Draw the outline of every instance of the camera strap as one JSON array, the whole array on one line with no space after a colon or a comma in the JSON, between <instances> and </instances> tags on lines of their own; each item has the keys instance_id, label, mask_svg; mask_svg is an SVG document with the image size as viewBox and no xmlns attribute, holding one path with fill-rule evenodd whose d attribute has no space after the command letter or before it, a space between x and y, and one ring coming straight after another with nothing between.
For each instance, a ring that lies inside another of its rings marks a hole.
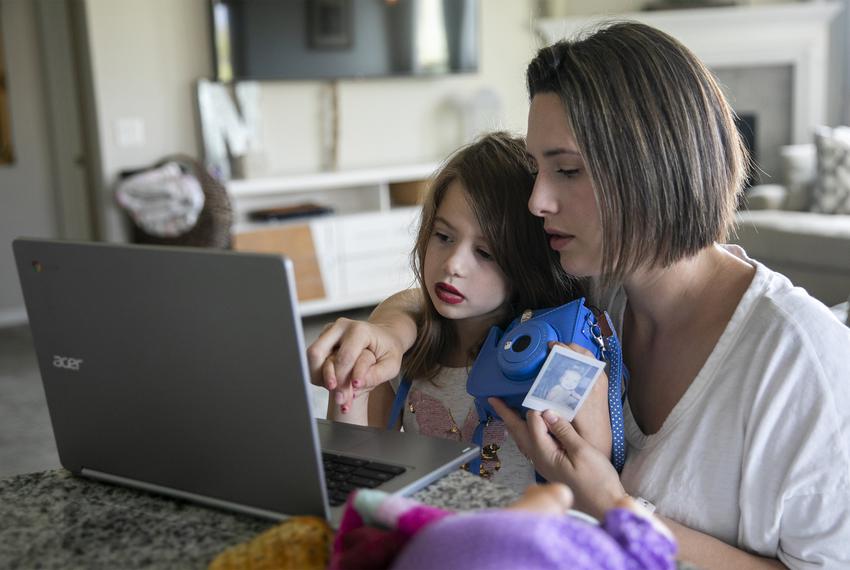
<instances>
[{"instance_id":1,"label":"camera strap","mask_svg":"<svg viewBox=\"0 0 850 570\"><path fill-rule=\"evenodd\" d=\"M624 428L623 408L627 394L628 374L623 363L621 346L608 314L594 307L590 307L595 319L595 324L591 328L592 333L601 345L603 357L609 366L608 402L612 433L612 443L611 460L618 473L622 471L626 457L626 447Z\"/></svg>"},{"instance_id":2,"label":"camera strap","mask_svg":"<svg viewBox=\"0 0 850 570\"><path fill-rule=\"evenodd\" d=\"M387 427L388 430L394 430L397 428L401 415L402 410L405 403L412 384L411 380L405 376L402 377L392 405L390 416Z\"/></svg>"}]
</instances>

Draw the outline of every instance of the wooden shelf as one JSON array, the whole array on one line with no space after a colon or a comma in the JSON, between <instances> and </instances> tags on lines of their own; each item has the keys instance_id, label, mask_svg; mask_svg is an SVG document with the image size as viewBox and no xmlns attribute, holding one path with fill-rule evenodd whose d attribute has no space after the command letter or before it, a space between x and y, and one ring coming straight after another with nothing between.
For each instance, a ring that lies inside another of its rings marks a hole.
<instances>
[{"instance_id":1,"label":"wooden shelf","mask_svg":"<svg viewBox=\"0 0 850 570\"><path fill-rule=\"evenodd\" d=\"M421 180L430 178L439 166L436 162L418 164L343 171L333 171L253 179L232 180L227 183L227 191L235 198L302 193L326 190Z\"/></svg>"},{"instance_id":2,"label":"wooden shelf","mask_svg":"<svg viewBox=\"0 0 850 570\"><path fill-rule=\"evenodd\" d=\"M438 167L437 162L403 166L334 172L326 172L248 180L231 180L226 186L235 207L235 245L238 250L285 254L293 260L301 314L305 316L377 304L392 293L413 283L412 271L409 266L409 255L414 243L420 207L410 205L421 192L422 182L429 180ZM256 209L300 203L311 202L333 208L334 214L265 222L251 221L247 213Z\"/></svg>"}]
</instances>

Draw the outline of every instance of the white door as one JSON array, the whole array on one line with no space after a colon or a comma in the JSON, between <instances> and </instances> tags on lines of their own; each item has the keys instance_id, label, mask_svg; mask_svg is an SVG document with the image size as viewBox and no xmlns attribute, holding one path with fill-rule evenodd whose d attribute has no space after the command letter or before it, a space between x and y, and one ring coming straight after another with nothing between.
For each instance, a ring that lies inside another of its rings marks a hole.
<instances>
[{"instance_id":1,"label":"white door","mask_svg":"<svg viewBox=\"0 0 850 570\"><path fill-rule=\"evenodd\" d=\"M11 138L14 160L11 164L0 164L0 326L24 322L25 313L11 249L11 241L18 236L88 239L92 227L84 173L82 147L76 83L65 0L0 0L0 38L4 60L6 98L11 126Z\"/></svg>"}]
</instances>

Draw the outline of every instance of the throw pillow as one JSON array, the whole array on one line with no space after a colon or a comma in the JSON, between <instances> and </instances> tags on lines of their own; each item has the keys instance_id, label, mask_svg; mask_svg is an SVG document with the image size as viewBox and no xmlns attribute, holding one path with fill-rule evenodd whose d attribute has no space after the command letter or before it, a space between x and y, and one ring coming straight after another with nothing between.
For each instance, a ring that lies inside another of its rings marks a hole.
<instances>
[{"instance_id":1,"label":"throw pillow","mask_svg":"<svg viewBox=\"0 0 850 570\"><path fill-rule=\"evenodd\" d=\"M811 211L820 213L839 214L850 214L850 127L838 127L834 129L826 127L819 127L815 133L815 143L817 151L817 180L812 198Z\"/></svg>"},{"instance_id":2,"label":"throw pillow","mask_svg":"<svg viewBox=\"0 0 850 570\"><path fill-rule=\"evenodd\" d=\"M782 208L786 210L801 211L809 210L812 198L812 194L817 178L817 158L816 149L813 143L782 146L780 150L781 161L783 168L783 179L787 189L787 193Z\"/></svg>"}]
</instances>

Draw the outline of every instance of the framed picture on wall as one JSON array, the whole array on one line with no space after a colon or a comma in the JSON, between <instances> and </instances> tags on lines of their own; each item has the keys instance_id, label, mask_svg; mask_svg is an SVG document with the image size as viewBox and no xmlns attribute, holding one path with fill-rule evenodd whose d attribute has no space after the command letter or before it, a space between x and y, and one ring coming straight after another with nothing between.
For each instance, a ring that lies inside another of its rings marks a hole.
<instances>
[{"instance_id":1,"label":"framed picture on wall","mask_svg":"<svg viewBox=\"0 0 850 570\"><path fill-rule=\"evenodd\" d=\"M327 49L350 49L353 45L352 0L307 0L307 42L309 48L322 50Z\"/></svg>"},{"instance_id":2,"label":"framed picture on wall","mask_svg":"<svg viewBox=\"0 0 850 570\"><path fill-rule=\"evenodd\" d=\"M14 162L14 155L12 147L11 130L11 117L9 112L8 97L8 91L6 77L5 54L3 49L4 43L2 32L2 26L0 25L0 166ZM0 13L0 24L2 23L2 13Z\"/></svg>"}]
</instances>

